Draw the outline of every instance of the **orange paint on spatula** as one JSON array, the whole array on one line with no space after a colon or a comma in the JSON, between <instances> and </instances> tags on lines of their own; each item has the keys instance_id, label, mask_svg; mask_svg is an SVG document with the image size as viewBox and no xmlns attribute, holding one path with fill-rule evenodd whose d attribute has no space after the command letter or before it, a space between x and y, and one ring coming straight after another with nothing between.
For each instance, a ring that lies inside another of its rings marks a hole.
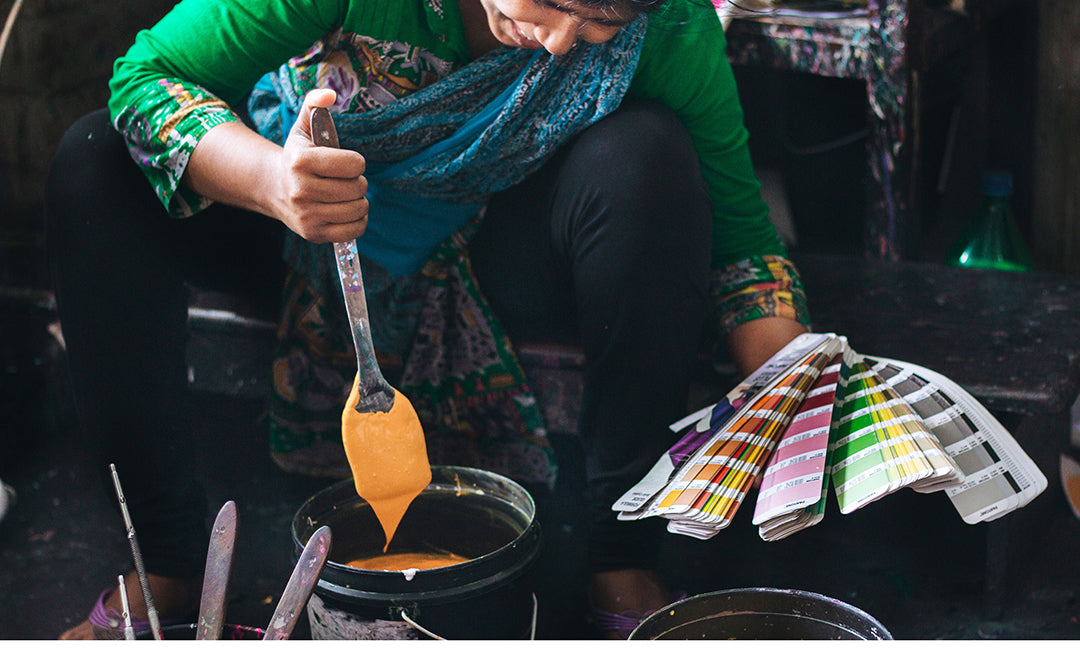
<instances>
[{"instance_id":1,"label":"orange paint on spatula","mask_svg":"<svg viewBox=\"0 0 1080 662\"><path fill-rule=\"evenodd\" d=\"M412 502L429 484L432 476L422 426L409 400L395 389L393 403L389 411L358 412L356 407L360 399L359 389L360 377L359 371L342 416L342 434L345 451L352 473L357 492L372 508L384 531L386 541L382 551L386 551L399 523Z\"/></svg>"},{"instance_id":2,"label":"orange paint on spatula","mask_svg":"<svg viewBox=\"0 0 1080 662\"><path fill-rule=\"evenodd\" d=\"M375 357L356 241L334 243L335 254L358 363L358 371L342 415L342 440L358 495L370 504L385 533L385 553L403 516L414 499L432 481L423 429L414 408L405 396L389 385L381 373ZM316 146L339 148L336 129L329 113L325 108L313 108L310 117L311 137Z\"/></svg>"}]
</instances>

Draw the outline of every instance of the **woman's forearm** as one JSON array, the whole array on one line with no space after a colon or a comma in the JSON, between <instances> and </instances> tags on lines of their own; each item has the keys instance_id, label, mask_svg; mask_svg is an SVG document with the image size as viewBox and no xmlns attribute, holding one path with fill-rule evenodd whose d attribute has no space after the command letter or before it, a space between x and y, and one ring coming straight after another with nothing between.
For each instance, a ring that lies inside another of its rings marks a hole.
<instances>
[{"instance_id":1,"label":"woman's forearm","mask_svg":"<svg viewBox=\"0 0 1080 662\"><path fill-rule=\"evenodd\" d=\"M229 122L213 127L202 138L192 153L182 180L186 187L219 203L242 208L281 220L282 206L276 198L280 187L276 181L279 177L276 164L281 160L282 147L266 139L241 123Z\"/></svg>"},{"instance_id":2,"label":"woman's forearm","mask_svg":"<svg viewBox=\"0 0 1080 662\"><path fill-rule=\"evenodd\" d=\"M728 335L728 343L731 356L740 374L744 376L748 375L766 362L789 342L801 334L810 332L806 326L795 320L783 317L767 317L749 321L734 328Z\"/></svg>"}]
</instances>

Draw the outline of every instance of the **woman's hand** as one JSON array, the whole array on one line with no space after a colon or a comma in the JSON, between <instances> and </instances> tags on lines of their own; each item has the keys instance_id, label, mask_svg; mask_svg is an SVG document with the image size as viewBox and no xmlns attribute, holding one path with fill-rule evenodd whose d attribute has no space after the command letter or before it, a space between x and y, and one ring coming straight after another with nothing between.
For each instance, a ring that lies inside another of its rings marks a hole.
<instances>
[{"instance_id":1,"label":"woman's hand","mask_svg":"<svg viewBox=\"0 0 1080 662\"><path fill-rule=\"evenodd\" d=\"M307 95L298 118L285 142L280 162L281 172L281 187L278 204L281 209L278 217L297 234L312 242L343 241L356 238L365 232L368 217L367 182L363 175L365 168L365 159L356 151L316 146L313 141L310 124L311 109L315 107L330 107L336 98L332 90L315 90Z\"/></svg>"},{"instance_id":2,"label":"woman's hand","mask_svg":"<svg viewBox=\"0 0 1080 662\"><path fill-rule=\"evenodd\" d=\"M246 126L235 122L218 125L206 133L195 148L184 175L184 183L193 190L218 202L248 209L278 219L300 236L315 243L348 241L364 234L368 219L367 182L364 176L365 159L355 151L316 146L311 138L310 115L312 107L329 107L337 97L332 90L321 89L309 93L283 147L267 140Z\"/></svg>"}]
</instances>

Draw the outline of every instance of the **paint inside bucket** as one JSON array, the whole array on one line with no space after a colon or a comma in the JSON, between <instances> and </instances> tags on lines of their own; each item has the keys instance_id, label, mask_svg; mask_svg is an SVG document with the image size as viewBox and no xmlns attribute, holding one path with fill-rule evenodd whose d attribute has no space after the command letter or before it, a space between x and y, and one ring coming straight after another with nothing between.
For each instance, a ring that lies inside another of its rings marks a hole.
<instances>
[{"instance_id":1,"label":"paint inside bucket","mask_svg":"<svg viewBox=\"0 0 1080 662\"><path fill-rule=\"evenodd\" d=\"M382 528L369 505L357 495L351 479L344 480L312 496L295 514L292 525L294 552L297 557L312 533L322 525L330 526L334 540L328 558L307 608L312 639L422 639L432 634L447 639L521 639L530 637L536 622L531 573L539 552L540 534L533 499L525 489L509 479L490 472L460 467L432 466L432 483L414 500L394 535L387 553L450 552L470 560L441 568L397 571L361 569L347 565L352 560L381 553L385 541Z\"/></svg>"},{"instance_id":2,"label":"paint inside bucket","mask_svg":"<svg viewBox=\"0 0 1080 662\"><path fill-rule=\"evenodd\" d=\"M703 594L687 598L655 612L641 622L630 635L631 640L671 639L676 640L748 639L763 640L891 640L892 636L882 624L864 611L838 600L806 591L770 588L742 588Z\"/></svg>"}]
</instances>

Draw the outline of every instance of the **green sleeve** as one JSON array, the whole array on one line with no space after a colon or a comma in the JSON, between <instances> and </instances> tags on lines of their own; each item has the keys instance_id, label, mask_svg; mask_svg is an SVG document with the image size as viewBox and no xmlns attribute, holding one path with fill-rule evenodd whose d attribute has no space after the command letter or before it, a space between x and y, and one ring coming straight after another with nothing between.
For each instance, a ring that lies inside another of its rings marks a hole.
<instances>
[{"instance_id":1,"label":"green sleeve","mask_svg":"<svg viewBox=\"0 0 1080 662\"><path fill-rule=\"evenodd\" d=\"M714 8L708 2L672 1L670 7L651 17L639 65L629 92L638 96L658 100L674 110L687 128L698 151L703 175L713 203L713 241L712 264L717 268L760 255L786 256L785 250L768 216L768 208L761 195L761 187L751 163L747 133L733 73L727 58L724 33Z\"/></svg>"},{"instance_id":2,"label":"green sleeve","mask_svg":"<svg viewBox=\"0 0 1080 662\"><path fill-rule=\"evenodd\" d=\"M809 325L810 316L801 279L769 218L769 211L751 162L748 140L734 75L727 57L725 35L714 8L708 0L672 0L650 23L637 72L630 89L631 94L660 101L674 110L687 128L697 150L705 180L713 206L712 276L709 287L713 305L713 319L720 336L746 321L769 317L786 317Z\"/></svg>"},{"instance_id":3,"label":"green sleeve","mask_svg":"<svg viewBox=\"0 0 1080 662\"><path fill-rule=\"evenodd\" d=\"M129 51L114 64L109 107L114 124L126 140L134 159L147 176L160 199L174 216L187 216L209 205L209 201L181 188L179 182L190 155L199 139L214 125L238 119L228 105L239 103L262 75L305 50L348 15L348 0L184 0L151 29L141 31Z\"/></svg>"}]
</instances>

